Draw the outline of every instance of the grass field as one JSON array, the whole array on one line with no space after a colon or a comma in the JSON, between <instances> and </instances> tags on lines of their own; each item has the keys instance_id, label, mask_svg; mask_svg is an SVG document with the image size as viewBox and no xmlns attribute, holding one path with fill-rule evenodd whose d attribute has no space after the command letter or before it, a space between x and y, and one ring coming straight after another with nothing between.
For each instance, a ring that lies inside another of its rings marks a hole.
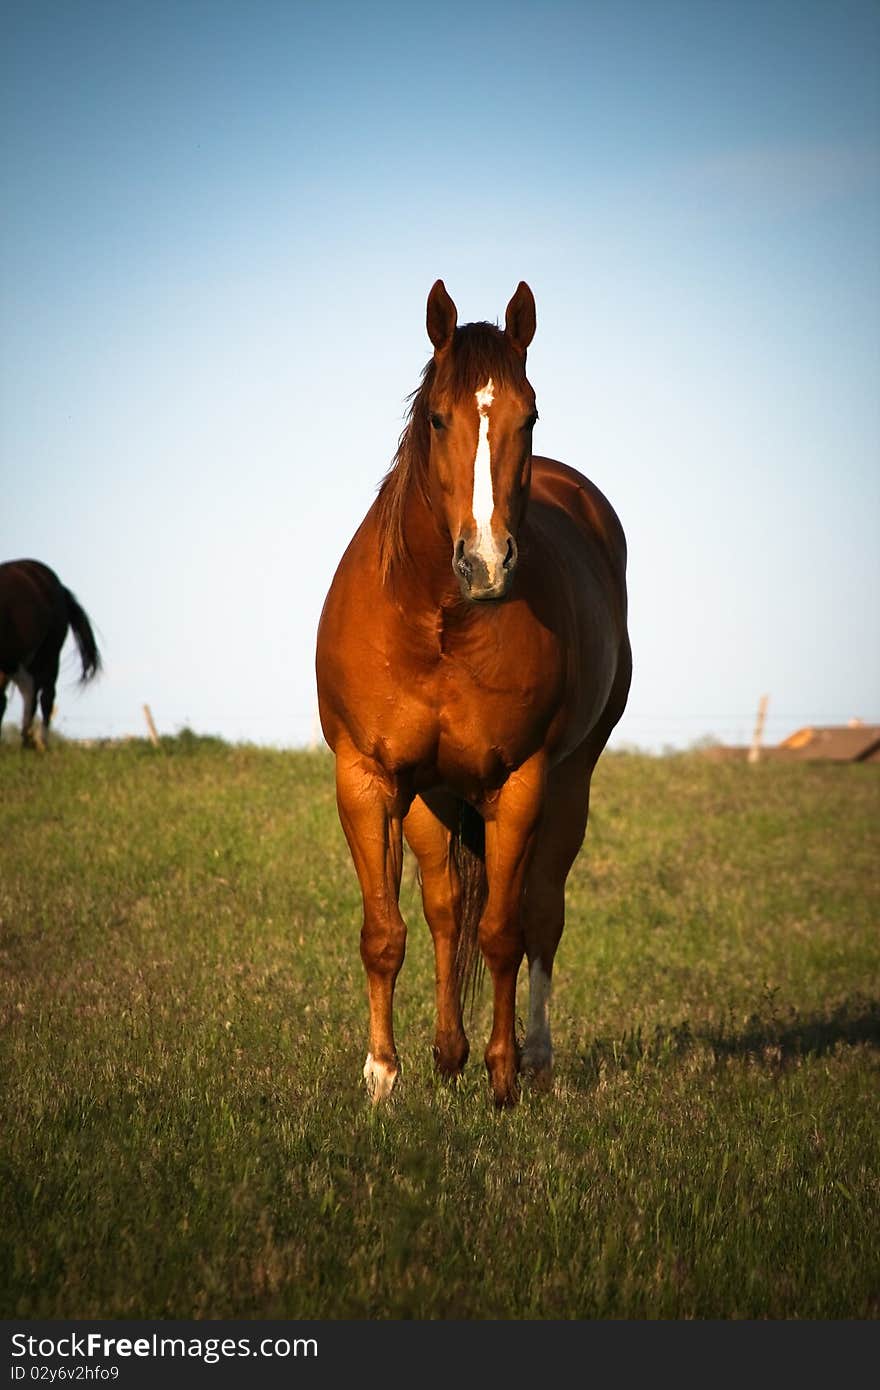
<instances>
[{"instance_id":1,"label":"grass field","mask_svg":"<svg viewBox=\"0 0 880 1390\"><path fill-rule=\"evenodd\" d=\"M396 1009L403 1078L387 1108L371 1110L359 1079L366 1047L366 994L358 952L359 892L336 818L330 756L231 747L185 734L157 750L142 744L92 749L60 744L43 757L0 746L0 990L2 1097L0 1148L0 1317L412 1318L878 1318L880 1300L880 767L713 764L691 754L660 759L607 754L596 774L589 840L570 878L568 923L558 959L555 996L556 1090L500 1115L492 1108L481 1056L489 1028L487 995L471 1020L472 1062L457 1089L436 1084L429 1064L433 1022L431 947L409 866L402 895L411 933Z\"/></svg>"}]
</instances>

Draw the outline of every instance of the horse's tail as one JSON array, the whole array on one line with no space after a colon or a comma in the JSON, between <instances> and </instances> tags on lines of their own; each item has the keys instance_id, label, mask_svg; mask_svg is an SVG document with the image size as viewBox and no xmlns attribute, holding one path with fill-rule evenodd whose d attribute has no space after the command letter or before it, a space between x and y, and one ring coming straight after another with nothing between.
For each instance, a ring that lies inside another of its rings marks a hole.
<instances>
[{"instance_id":1,"label":"horse's tail","mask_svg":"<svg viewBox=\"0 0 880 1390\"><path fill-rule=\"evenodd\" d=\"M84 683L94 677L101 668L101 659L89 618L71 591L65 588L64 593L67 605L68 620L79 650L82 666L81 682Z\"/></svg>"},{"instance_id":2,"label":"horse's tail","mask_svg":"<svg viewBox=\"0 0 880 1390\"><path fill-rule=\"evenodd\" d=\"M462 1004L474 1005L482 980L483 966L478 939L478 927L487 896L487 881L485 859L485 827L482 816L468 803L461 800L457 827L453 834L452 849L460 883L461 921L455 961L455 976Z\"/></svg>"}]
</instances>

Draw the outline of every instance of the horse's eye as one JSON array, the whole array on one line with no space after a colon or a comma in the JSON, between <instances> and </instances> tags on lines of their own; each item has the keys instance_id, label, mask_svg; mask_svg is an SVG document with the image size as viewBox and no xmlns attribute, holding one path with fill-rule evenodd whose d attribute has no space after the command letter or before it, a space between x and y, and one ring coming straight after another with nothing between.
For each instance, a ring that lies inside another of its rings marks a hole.
<instances>
[{"instance_id":1,"label":"horse's eye","mask_svg":"<svg viewBox=\"0 0 880 1390\"><path fill-rule=\"evenodd\" d=\"M527 418L522 427L522 429L526 431L533 428L539 418L537 410L536 410Z\"/></svg>"},{"instance_id":2,"label":"horse's eye","mask_svg":"<svg viewBox=\"0 0 880 1390\"><path fill-rule=\"evenodd\" d=\"M430 417L430 421L432 428L436 431L442 431L445 427L445 422L442 416L436 413L432 413Z\"/></svg>"}]
</instances>

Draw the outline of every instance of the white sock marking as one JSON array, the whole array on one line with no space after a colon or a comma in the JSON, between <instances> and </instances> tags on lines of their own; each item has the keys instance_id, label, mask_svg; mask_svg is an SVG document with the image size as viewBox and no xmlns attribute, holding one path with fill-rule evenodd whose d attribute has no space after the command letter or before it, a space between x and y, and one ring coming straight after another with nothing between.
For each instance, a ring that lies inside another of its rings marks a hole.
<instances>
[{"instance_id":1,"label":"white sock marking","mask_svg":"<svg viewBox=\"0 0 880 1390\"><path fill-rule=\"evenodd\" d=\"M524 1053L527 1063L532 1066L548 1066L552 1060L552 1046L550 1028L550 1003L551 981L537 957L530 966L529 1014L526 1039L524 1045Z\"/></svg>"},{"instance_id":2,"label":"white sock marking","mask_svg":"<svg viewBox=\"0 0 880 1390\"><path fill-rule=\"evenodd\" d=\"M368 1053L365 1062L363 1073L369 1095L374 1103L382 1101L390 1095L397 1077L397 1071L374 1059L372 1053Z\"/></svg>"}]
</instances>

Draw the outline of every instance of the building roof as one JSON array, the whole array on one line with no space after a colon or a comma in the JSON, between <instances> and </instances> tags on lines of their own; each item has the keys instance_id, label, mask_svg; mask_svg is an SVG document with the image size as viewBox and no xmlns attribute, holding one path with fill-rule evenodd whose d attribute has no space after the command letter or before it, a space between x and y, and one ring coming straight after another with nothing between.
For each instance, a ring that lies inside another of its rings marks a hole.
<instances>
[{"instance_id":1,"label":"building roof","mask_svg":"<svg viewBox=\"0 0 880 1390\"><path fill-rule=\"evenodd\" d=\"M774 749L762 749L762 753L781 754L787 759L810 760L818 759L845 762L873 761L880 756L880 725L868 725L854 722L848 725L832 726L807 726L792 733Z\"/></svg>"},{"instance_id":2,"label":"building roof","mask_svg":"<svg viewBox=\"0 0 880 1390\"><path fill-rule=\"evenodd\" d=\"M761 761L812 761L819 760L849 763L856 762L880 763L880 725L868 725L855 720L846 725L826 726L806 726L795 731L776 745L761 745L759 757ZM716 746L706 750L706 755L717 761L736 760L748 758L749 746Z\"/></svg>"}]
</instances>

